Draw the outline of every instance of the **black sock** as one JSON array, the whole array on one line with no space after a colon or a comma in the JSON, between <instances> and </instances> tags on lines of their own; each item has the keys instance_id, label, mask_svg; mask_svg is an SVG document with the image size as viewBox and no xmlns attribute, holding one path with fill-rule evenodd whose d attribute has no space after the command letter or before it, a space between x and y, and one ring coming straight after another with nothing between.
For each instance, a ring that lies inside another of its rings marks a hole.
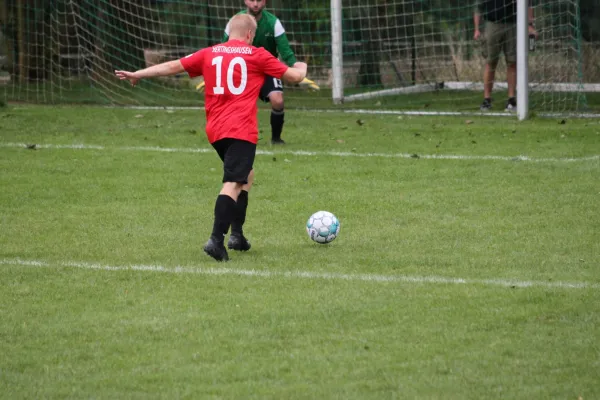
<instances>
[{"instance_id":1,"label":"black sock","mask_svg":"<svg viewBox=\"0 0 600 400\"><path fill-rule=\"evenodd\" d=\"M221 194L217 198L214 211L214 222L212 234L213 237L218 240L222 240L228 231L232 220L236 210L236 203L230 196Z\"/></svg>"},{"instance_id":2,"label":"black sock","mask_svg":"<svg viewBox=\"0 0 600 400\"><path fill-rule=\"evenodd\" d=\"M514 106L516 105L516 98L514 97L509 97L508 101L509 103L510 104Z\"/></svg>"},{"instance_id":3,"label":"black sock","mask_svg":"<svg viewBox=\"0 0 600 400\"><path fill-rule=\"evenodd\" d=\"M232 234L243 235L243 224L245 223L246 213L248 202L248 192L243 189L238 197L236 209L231 225L231 230Z\"/></svg>"},{"instance_id":4,"label":"black sock","mask_svg":"<svg viewBox=\"0 0 600 400\"><path fill-rule=\"evenodd\" d=\"M283 127L284 121L284 109L279 109L281 110L272 109L270 120L272 131L272 139L275 140L281 139L281 135Z\"/></svg>"}]
</instances>

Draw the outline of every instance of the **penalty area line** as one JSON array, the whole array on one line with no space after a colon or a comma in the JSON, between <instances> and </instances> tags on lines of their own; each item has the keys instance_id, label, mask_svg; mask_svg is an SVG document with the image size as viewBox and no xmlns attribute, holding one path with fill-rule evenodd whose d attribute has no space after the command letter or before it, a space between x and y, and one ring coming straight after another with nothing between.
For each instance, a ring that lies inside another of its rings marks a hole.
<instances>
[{"instance_id":1,"label":"penalty area line","mask_svg":"<svg viewBox=\"0 0 600 400\"><path fill-rule=\"evenodd\" d=\"M539 158L522 155L512 156L482 155L425 154L393 153L369 153L329 151L280 150L276 151L264 150L258 149L256 155L266 155L270 156L277 155L310 156L308 157L320 156L350 158L350 157L367 158L389 158L410 159L443 160L484 161L500 161L543 162L576 162L600 160L600 155L581 157L559 158ZM78 144L37 144L15 143L0 143L0 148L25 148L59 150L92 150L101 151L150 152L183 153L213 153L215 149L209 148L176 148L145 146L131 146L109 147L100 145Z\"/></svg>"},{"instance_id":2,"label":"penalty area line","mask_svg":"<svg viewBox=\"0 0 600 400\"><path fill-rule=\"evenodd\" d=\"M438 276L382 275L376 274L347 274L332 272L294 271L276 271L264 269L260 270L219 267L177 266L170 267L156 264L148 265L111 265L72 261L64 261L50 262L39 260L27 260L17 258L13 259L0 259L0 265L11 265L35 268L43 268L60 267L102 271L125 271L178 274L221 276L234 276L269 279L277 278L338 281L350 281L380 283L428 284L443 285L468 285L493 286L515 288L580 289L600 289L600 284L585 282L537 281L502 279L484 279L458 278Z\"/></svg>"},{"instance_id":3,"label":"penalty area line","mask_svg":"<svg viewBox=\"0 0 600 400\"><path fill-rule=\"evenodd\" d=\"M475 110L469 111L430 111L408 110L378 109L346 108L323 108L291 107L287 109L299 112L316 113L350 114L383 115L416 116L427 116L480 117L498 117L505 118L509 117L515 119L517 118L516 113L506 112L484 112ZM189 110L200 111L205 110L205 106L116 106L102 106L105 108L116 109L120 108L123 109L155 111L165 110L168 111L182 111ZM541 112L536 115L546 118L564 118L591 119L600 118L600 114L592 112L568 112L564 113L546 112ZM267 109L262 109L258 111L271 112Z\"/></svg>"}]
</instances>

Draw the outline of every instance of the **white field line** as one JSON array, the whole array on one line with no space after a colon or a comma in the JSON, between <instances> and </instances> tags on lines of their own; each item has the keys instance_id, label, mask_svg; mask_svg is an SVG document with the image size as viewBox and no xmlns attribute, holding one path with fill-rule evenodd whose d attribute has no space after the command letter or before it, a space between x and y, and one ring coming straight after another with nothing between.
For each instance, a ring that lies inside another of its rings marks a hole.
<instances>
[{"instance_id":1,"label":"white field line","mask_svg":"<svg viewBox=\"0 0 600 400\"><path fill-rule=\"evenodd\" d=\"M299 108L290 108L297 112L320 113L355 114L380 115L424 116L471 116L494 117L511 117L516 119L517 114L508 112L492 112L470 111L455 112L451 111L415 111L379 109L321 109ZM106 108L120 108L138 110L169 110L173 111L180 110L205 110L204 106L103 106ZM596 113L575 112L563 113L542 112L537 115L546 118L600 118L600 114Z\"/></svg>"},{"instance_id":2,"label":"white field line","mask_svg":"<svg viewBox=\"0 0 600 400\"><path fill-rule=\"evenodd\" d=\"M483 112L475 110L473 111L417 111L381 109L327 109L295 108L291 107L285 109L297 112L318 113L382 115L415 116L439 116L484 117L508 117L517 118L516 113L504 112ZM96 107L112 109L123 109L138 110L157 111L161 110L168 111L184 111L188 110L197 111L202 111L206 109L202 106L122 106L118 105L98 106L92 105L88 107ZM566 118L595 119L600 118L600 114L596 113L576 112L557 113L555 112L541 112L536 115L545 118ZM14 104L14 106L23 109L28 107L26 105ZM266 109L262 109L258 112L271 112ZM56 107L70 107L57 105Z\"/></svg>"},{"instance_id":3,"label":"white field line","mask_svg":"<svg viewBox=\"0 0 600 400\"><path fill-rule=\"evenodd\" d=\"M328 272L294 271L251 270L222 267L204 267L178 266L170 267L159 265L130 265L120 266L81 262L68 261L48 262L37 260L25 260L17 258L15 259L0 259L0 265L13 265L38 268L65 267L88 270L111 271L131 271L159 273L202 275L220 276L227 275L271 279L275 278L341 281L355 281L379 283L396 283L474 285L527 288L531 287L567 289L600 289L600 283L549 281L531 281L500 279L480 279L456 278L437 276L380 275L374 274L347 274Z\"/></svg>"},{"instance_id":4,"label":"white field line","mask_svg":"<svg viewBox=\"0 0 600 400\"><path fill-rule=\"evenodd\" d=\"M416 158L421 159L483 161L513 161L536 162L575 162L600 160L600 155L596 155L584 157L562 158L538 158L521 155L516 156L474 155L430 154L390 153L369 153L326 151L305 151L301 150L295 151L281 150L275 151L261 150L257 150L257 155L270 155L319 156L342 157L375 158L398 158L403 159ZM116 151L124 151L129 152L138 151L157 152L180 153L212 153L215 151L211 148L174 148L142 146L131 146L109 147L98 145L74 144L65 145L55 144L36 144L36 149L54 149ZM29 144L21 143L0 143L0 147L7 148L26 148Z\"/></svg>"}]
</instances>

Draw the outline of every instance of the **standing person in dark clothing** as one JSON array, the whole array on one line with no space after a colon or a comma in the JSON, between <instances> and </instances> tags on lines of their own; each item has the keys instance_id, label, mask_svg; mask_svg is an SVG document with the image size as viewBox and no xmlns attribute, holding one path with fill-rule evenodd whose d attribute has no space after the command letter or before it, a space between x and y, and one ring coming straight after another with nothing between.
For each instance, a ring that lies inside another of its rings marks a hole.
<instances>
[{"instance_id":1,"label":"standing person in dark clothing","mask_svg":"<svg viewBox=\"0 0 600 400\"><path fill-rule=\"evenodd\" d=\"M474 17L475 30L474 35L475 40L483 39L483 54L486 61L484 76L484 99L480 107L483 112L492 109L492 100L491 96L494 83L496 69L501 53L504 53L507 67L508 99L505 111L516 111L516 56L517 38L516 21L517 0L478 0ZM529 34L537 36L534 25L534 13L530 3L528 15L529 19ZM485 20L485 35L481 34L480 27L482 20Z\"/></svg>"}]
</instances>

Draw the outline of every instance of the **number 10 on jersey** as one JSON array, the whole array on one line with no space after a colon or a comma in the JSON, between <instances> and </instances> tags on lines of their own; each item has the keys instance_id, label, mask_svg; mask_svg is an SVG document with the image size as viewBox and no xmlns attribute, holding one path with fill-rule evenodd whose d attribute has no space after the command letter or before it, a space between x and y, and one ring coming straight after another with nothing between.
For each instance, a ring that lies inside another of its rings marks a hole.
<instances>
[{"instance_id":1,"label":"number 10 on jersey","mask_svg":"<svg viewBox=\"0 0 600 400\"><path fill-rule=\"evenodd\" d=\"M226 73L227 87L230 93L234 95L240 95L245 90L247 83L247 66L245 60L241 57L235 57L230 62L228 66L226 66ZM217 56L212 59L212 65L216 67L216 85L213 89L215 95L224 94L226 89L222 86L223 68L223 56ZM234 69L238 64L241 70L241 78L238 86L236 87L233 79L234 75Z\"/></svg>"}]
</instances>

